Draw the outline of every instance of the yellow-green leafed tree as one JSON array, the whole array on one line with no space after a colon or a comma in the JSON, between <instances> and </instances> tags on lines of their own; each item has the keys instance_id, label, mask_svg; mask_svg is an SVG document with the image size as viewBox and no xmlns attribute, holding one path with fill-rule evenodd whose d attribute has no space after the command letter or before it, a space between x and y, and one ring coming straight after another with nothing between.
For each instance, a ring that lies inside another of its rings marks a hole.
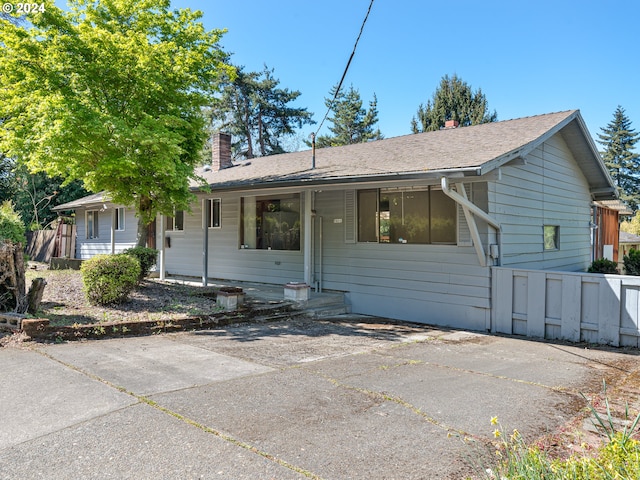
<instances>
[{"instance_id":1,"label":"yellow-green leafed tree","mask_svg":"<svg viewBox=\"0 0 640 480\"><path fill-rule=\"evenodd\" d=\"M227 64L228 56L218 44L224 30L206 31L200 20L202 13L188 9L170 10L170 0L68 0L68 11L57 8L52 0L47 0L38 11L28 14L25 21L16 23L0 17L0 152L27 165L32 172L43 171L52 176L59 175L68 180L81 179L90 192L106 191L114 202L134 207L139 217L138 244L144 244L147 224L159 213L171 214L174 208L187 209L192 198L189 188L204 140L203 107L210 104L220 79L233 76L234 69Z\"/></svg>"},{"instance_id":2,"label":"yellow-green leafed tree","mask_svg":"<svg viewBox=\"0 0 640 480\"><path fill-rule=\"evenodd\" d=\"M640 210L637 210L635 214L630 221L625 221L621 222L620 227L621 231L634 234L636 235L640 235Z\"/></svg>"}]
</instances>

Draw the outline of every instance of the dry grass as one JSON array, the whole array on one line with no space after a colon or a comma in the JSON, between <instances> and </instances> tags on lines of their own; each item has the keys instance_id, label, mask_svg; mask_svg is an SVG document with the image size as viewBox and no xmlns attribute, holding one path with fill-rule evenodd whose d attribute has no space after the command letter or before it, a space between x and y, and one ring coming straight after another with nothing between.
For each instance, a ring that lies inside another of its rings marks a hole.
<instances>
[{"instance_id":1,"label":"dry grass","mask_svg":"<svg viewBox=\"0 0 640 480\"><path fill-rule=\"evenodd\" d=\"M145 279L132 294L128 301L118 305L104 306L90 305L84 294L80 271L70 270L50 270L40 265L30 265L27 275L28 286L33 278L42 277L47 281L38 317L49 319L52 325L65 325L128 321L155 320L168 320L190 316L210 314L216 310L215 299L212 288L169 282L163 282L153 279Z\"/></svg>"}]
</instances>

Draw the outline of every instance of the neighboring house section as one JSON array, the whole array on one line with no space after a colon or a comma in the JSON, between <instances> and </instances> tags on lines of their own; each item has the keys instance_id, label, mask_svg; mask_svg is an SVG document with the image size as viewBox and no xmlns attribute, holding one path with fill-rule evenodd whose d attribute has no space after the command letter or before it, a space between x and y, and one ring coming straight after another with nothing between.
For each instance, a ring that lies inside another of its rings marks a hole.
<instances>
[{"instance_id":1,"label":"neighboring house section","mask_svg":"<svg viewBox=\"0 0 640 480\"><path fill-rule=\"evenodd\" d=\"M106 195L99 193L74 201L62 204L53 209L59 212L74 211L76 222L76 244L75 257L81 259L87 259L99 254L118 253L124 250L135 246L137 233L137 219L133 211L122 206L111 203Z\"/></svg>"},{"instance_id":2,"label":"neighboring house section","mask_svg":"<svg viewBox=\"0 0 640 480\"><path fill-rule=\"evenodd\" d=\"M619 234L619 255L617 261L619 265L619 269L622 273L624 270L624 256L628 255L631 249L640 250L640 236L630 233L621 231Z\"/></svg>"},{"instance_id":3,"label":"neighboring house section","mask_svg":"<svg viewBox=\"0 0 640 480\"><path fill-rule=\"evenodd\" d=\"M628 206L619 200L607 200L594 202L592 222L593 234L593 260L605 258L609 260L622 262L622 257L619 252L620 230L620 216L630 216L634 213Z\"/></svg>"},{"instance_id":4,"label":"neighboring house section","mask_svg":"<svg viewBox=\"0 0 640 480\"><path fill-rule=\"evenodd\" d=\"M212 187L208 194L193 188L198 199L177 230L175 221L164 218L158 222L161 275L188 275L209 278L272 283L305 282L317 289L344 291L353 312L479 330L491 328L491 267L500 265L521 268L584 271L591 261L591 212L593 200L616 199L615 188L578 111L568 111L489 124L410 135L361 144L270 156L236 164L230 161L228 134L215 137L213 165L198 172Z\"/></svg>"}]
</instances>

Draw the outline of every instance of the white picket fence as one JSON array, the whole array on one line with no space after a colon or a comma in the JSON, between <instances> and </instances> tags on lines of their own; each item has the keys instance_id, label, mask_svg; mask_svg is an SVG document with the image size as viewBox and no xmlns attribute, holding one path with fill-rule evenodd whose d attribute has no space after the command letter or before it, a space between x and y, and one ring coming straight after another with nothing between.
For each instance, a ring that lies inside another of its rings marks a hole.
<instances>
[{"instance_id":1,"label":"white picket fence","mask_svg":"<svg viewBox=\"0 0 640 480\"><path fill-rule=\"evenodd\" d=\"M631 276L530 270L501 267L492 267L492 331L497 333L514 334L550 339L562 339L577 342L583 341L605 345L640 347L640 277Z\"/></svg>"}]
</instances>

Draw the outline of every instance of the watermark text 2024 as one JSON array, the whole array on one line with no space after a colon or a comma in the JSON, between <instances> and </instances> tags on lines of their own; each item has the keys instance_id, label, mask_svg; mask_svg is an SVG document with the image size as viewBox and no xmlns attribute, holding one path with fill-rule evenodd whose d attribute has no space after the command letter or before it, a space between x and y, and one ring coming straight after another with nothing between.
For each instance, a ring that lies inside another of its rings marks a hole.
<instances>
[{"instance_id":1,"label":"watermark text 2024","mask_svg":"<svg viewBox=\"0 0 640 480\"><path fill-rule=\"evenodd\" d=\"M45 13L45 3L4 3L2 6L2 12L7 14L14 12L19 15L23 15L31 13Z\"/></svg>"}]
</instances>

